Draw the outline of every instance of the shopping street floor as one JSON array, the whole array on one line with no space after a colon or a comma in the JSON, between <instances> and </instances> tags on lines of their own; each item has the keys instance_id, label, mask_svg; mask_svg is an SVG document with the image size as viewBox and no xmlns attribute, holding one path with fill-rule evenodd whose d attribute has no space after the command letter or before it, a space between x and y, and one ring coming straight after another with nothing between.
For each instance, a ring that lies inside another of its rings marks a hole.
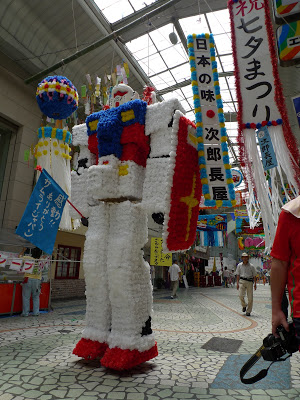
<instances>
[{"instance_id":1,"label":"shopping street floor","mask_svg":"<svg viewBox=\"0 0 300 400\"><path fill-rule=\"evenodd\" d=\"M53 312L43 313L38 317L23 318L19 316L0 318L0 400L10 400L37 399L41 400L64 399L88 400L105 399L154 400L168 399L269 400L300 399L300 360L299 353L295 353L287 361L274 364L270 369L267 377L254 385L243 385L239 378L239 370L245 362L262 345L262 340L270 331L271 304L270 299L270 286L260 284L254 296L254 310L249 318L242 312L236 288L226 288L220 287L179 289L177 300L170 299L170 291L160 290L154 292L154 308L153 323L159 350L159 357L128 371L118 372L107 370L101 366L98 360L87 362L71 354L84 326L85 308L85 300L67 300L53 303ZM258 370L267 367L269 363L262 361L257 370L250 371L253 376Z\"/></svg>"}]
</instances>

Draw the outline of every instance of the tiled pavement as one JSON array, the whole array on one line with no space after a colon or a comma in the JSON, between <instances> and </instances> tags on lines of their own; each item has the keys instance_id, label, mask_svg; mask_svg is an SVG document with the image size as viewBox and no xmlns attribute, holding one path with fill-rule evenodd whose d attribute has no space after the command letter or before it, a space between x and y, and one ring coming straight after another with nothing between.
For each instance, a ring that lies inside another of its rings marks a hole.
<instances>
[{"instance_id":1,"label":"tiled pavement","mask_svg":"<svg viewBox=\"0 0 300 400\"><path fill-rule=\"evenodd\" d=\"M254 385L245 385L240 382L239 371L243 364L262 345L262 340L270 331L270 286L258 285L258 289L255 293L254 308L250 318L242 314L236 288L201 288L179 289L178 299L170 300L170 291L162 290L154 292L154 305L153 326L155 330L159 351L159 357L129 371L120 373L104 369L98 361L86 362L71 354L72 350L79 337L84 325L85 302L81 300L65 301L53 303L53 312L25 318L17 316L0 319L0 400L11 400L38 399L42 400L63 399L90 400L105 399L152 400L170 399L269 400L300 399L300 358L297 352L287 361L274 364L270 369L267 377ZM210 350L201 347L213 338L224 339L236 339L241 341L232 354L229 346ZM264 368L270 364L263 361L259 368Z\"/></svg>"}]
</instances>

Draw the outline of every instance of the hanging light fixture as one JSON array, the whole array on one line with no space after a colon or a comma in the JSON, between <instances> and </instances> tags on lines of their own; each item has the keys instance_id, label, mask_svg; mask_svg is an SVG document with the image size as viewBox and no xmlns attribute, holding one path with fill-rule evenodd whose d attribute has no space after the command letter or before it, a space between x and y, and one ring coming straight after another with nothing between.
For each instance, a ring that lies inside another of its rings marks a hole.
<instances>
[{"instance_id":1,"label":"hanging light fixture","mask_svg":"<svg viewBox=\"0 0 300 400\"><path fill-rule=\"evenodd\" d=\"M178 36L177 35L174 31L174 24L173 26L173 33L172 31L169 35L170 42L174 45L177 44L178 40Z\"/></svg>"}]
</instances>

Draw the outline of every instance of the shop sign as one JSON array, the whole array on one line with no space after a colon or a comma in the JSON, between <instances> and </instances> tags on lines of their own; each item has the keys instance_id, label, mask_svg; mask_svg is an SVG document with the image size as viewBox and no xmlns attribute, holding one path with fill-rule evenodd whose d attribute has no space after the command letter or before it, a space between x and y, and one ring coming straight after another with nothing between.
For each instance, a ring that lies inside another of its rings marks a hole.
<instances>
[{"instance_id":1,"label":"shop sign","mask_svg":"<svg viewBox=\"0 0 300 400\"><path fill-rule=\"evenodd\" d=\"M288 24L284 24L279 27L276 32L277 34L277 41L279 58L281 66L286 66L293 65L300 62L300 19L299 21L291 22Z\"/></svg>"},{"instance_id":2,"label":"shop sign","mask_svg":"<svg viewBox=\"0 0 300 400\"><path fill-rule=\"evenodd\" d=\"M172 253L163 253L162 250L162 243L163 239L161 238L151 238L151 247L150 260L150 264L154 266L171 266L172 264Z\"/></svg>"}]
</instances>

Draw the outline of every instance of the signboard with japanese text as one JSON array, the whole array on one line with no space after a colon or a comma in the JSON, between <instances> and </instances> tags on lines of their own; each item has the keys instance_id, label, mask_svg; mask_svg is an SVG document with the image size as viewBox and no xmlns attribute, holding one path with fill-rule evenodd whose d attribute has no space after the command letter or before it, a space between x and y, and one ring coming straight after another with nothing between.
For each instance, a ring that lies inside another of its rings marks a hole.
<instances>
[{"instance_id":1,"label":"signboard with japanese text","mask_svg":"<svg viewBox=\"0 0 300 400\"><path fill-rule=\"evenodd\" d=\"M287 22L283 20L289 19L288 20L289 23L292 19L290 18L295 18L299 16L300 12L300 1L298 0L273 0L273 5L277 24L278 23L282 23Z\"/></svg>"},{"instance_id":2,"label":"signboard with japanese text","mask_svg":"<svg viewBox=\"0 0 300 400\"><path fill-rule=\"evenodd\" d=\"M223 105L220 92L219 80L216 60L214 39L212 34L188 35L188 47L190 64L193 95L195 110L195 118L198 147L199 163L202 186L202 190L205 201L205 206L212 207L231 207L236 205L235 194L228 154L227 135L223 110Z\"/></svg>"},{"instance_id":3,"label":"signboard with japanese text","mask_svg":"<svg viewBox=\"0 0 300 400\"><path fill-rule=\"evenodd\" d=\"M257 132L258 142L260 147L263 166L265 171L273 168L277 166L277 161L273 146L269 132L267 127L261 127Z\"/></svg>"},{"instance_id":4,"label":"signboard with japanese text","mask_svg":"<svg viewBox=\"0 0 300 400\"><path fill-rule=\"evenodd\" d=\"M272 58L270 53L271 39L272 32L268 31L273 28L271 22L267 19L269 16L265 9L266 7L266 0L260 0L256 1L248 0L239 1L233 0L229 2L229 8L232 26L233 52L236 73L237 95L239 103L239 118L243 128L260 128L256 125L264 122L281 120L281 115L275 100L275 88L277 83L274 77L273 71Z\"/></svg>"},{"instance_id":5,"label":"signboard with japanese text","mask_svg":"<svg viewBox=\"0 0 300 400\"><path fill-rule=\"evenodd\" d=\"M68 196L46 171L44 168L33 191L21 220L17 228L16 233L23 237L48 254L52 254L55 241L64 206Z\"/></svg>"},{"instance_id":6,"label":"signboard with japanese text","mask_svg":"<svg viewBox=\"0 0 300 400\"><path fill-rule=\"evenodd\" d=\"M284 66L288 66L296 64L300 62L300 20L292 22L288 24L284 24L279 27L276 32L277 38L278 53L280 62L280 65Z\"/></svg>"},{"instance_id":7,"label":"signboard with japanese text","mask_svg":"<svg viewBox=\"0 0 300 400\"><path fill-rule=\"evenodd\" d=\"M162 250L162 238L151 238L151 246L150 261L150 265L157 266L171 266L172 264L172 253L163 253Z\"/></svg>"}]
</instances>

